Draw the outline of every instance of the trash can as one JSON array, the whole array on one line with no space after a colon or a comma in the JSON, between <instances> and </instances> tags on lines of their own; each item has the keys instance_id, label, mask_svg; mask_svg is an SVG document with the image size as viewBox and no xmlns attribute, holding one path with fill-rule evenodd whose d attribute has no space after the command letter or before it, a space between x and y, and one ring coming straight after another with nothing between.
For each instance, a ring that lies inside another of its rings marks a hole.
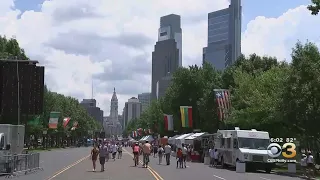
<instances>
[{"instance_id":1,"label":"trash can","mask_svg":"<svg viewBox=\"0 0 320 180\"><path fill-rule=\"evenodd\" d=\"M288 163L288 173L296 173L296 163Z\"/></svg>"},{"instance_id":2,"label":"trash can","mask_svg":"<svg viewBox=\"0 0 320 180\"><path fill-rule=\"evenodd\" d=\"M246 164L243 162L236 162L236 172L239 173L245 173L246 171Z\"/></svg>"}]
</instances>

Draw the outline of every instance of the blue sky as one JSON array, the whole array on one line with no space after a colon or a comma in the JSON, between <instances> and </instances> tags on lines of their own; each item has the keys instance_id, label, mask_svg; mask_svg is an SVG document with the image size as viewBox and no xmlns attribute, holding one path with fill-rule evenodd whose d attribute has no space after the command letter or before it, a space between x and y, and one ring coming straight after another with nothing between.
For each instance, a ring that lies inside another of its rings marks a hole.
<instances>
[{"instance_id":1,"label":"blue sky","mask_svg":"<svg viewBox=\"0 0 320 180\"><path fill-rule=\"evenodd\" d=\"M243 12L244 15L243 20L243 31L245 28L247 23L251 20L255 19L255 17L260 16L264 16L269 18L272 17L278 17L289 9L291 9L301 5L305 5L310 3L311 0L242 0ZM16 8L22 11L22 12L28 10L33 10L37 11L40 10L40 4L42 4L44 0L16 0L15 5L16 3Z\"/></svg>"}]
</instances>

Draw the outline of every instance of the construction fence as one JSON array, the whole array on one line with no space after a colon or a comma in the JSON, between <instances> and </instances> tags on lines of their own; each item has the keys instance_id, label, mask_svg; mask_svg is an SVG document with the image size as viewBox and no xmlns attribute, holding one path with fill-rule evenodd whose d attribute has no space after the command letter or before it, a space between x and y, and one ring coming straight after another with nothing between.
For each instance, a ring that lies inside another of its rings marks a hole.
<instances>
[{"instance_id":1,"label":"construction fence","mask_svg":"<svg viewBox=\"0 0 320 180\"><path fill-rule=\"evenodd\" d=\"M38 171L43 169L40 166L40 153L31 153L29 154L7 155L1 156L0 157L0 175L3 176L12 177L26 174Z\"/></svg>"}]
</instances>

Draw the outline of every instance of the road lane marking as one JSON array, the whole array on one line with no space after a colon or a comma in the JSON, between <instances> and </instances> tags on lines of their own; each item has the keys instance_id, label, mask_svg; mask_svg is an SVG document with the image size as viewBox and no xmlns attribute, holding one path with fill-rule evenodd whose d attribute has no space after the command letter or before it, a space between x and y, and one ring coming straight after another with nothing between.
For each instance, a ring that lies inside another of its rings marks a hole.
<instances>
[{"instance_id":1,"label":"road lane marking","mask_svg":"<svg viewBox=\"0 0 320 180\"><path fill-rule=\"evenodd\" d=\"M213 176L221 180L227 180L224 178L213 174Z\"/></svg>"},{"instance_id":2,"label":"road lane marking","mask_svg":"<svg viewBox=\"0 0 320 180\"><path fill-rule=\"evenodd\" d=\"M45 180L51 180L55 178L59 175L71 168L85 160L91 156L89 155L87 156L82 158L70 165L58 171L52 176Z\"/></svg>"},{"instance_id":3,"label":"road lane marking","mask_svg":"<svg viewBox=\"0 0 320 180\"><path fill-rule=\"evenodd\" d=\"M153 175L156 180L164 180L156 171L149 166L147 168L149 172ZM128 151L125 149L123 150L128 154L133 158L134 158L133 154ZM143 164L144 163L140 160L139 159L139 163Z\"/></svg>"},{"instance_id":4,"label":"road lane marking","mask_svg":"<svg viewBox=\"0 0 320 180\"><path fill-rule=\"evenodd\" d=\"M272 180L267 178L262 177L258 177L264 180Z\"/></svg>"}]
</instances>

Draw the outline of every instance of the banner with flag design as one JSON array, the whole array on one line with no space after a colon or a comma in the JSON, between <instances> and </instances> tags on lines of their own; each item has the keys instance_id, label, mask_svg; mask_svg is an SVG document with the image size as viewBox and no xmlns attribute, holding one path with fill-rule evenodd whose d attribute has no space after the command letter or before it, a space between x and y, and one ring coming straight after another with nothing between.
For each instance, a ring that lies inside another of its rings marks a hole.
<instances>
[{"instance_id":1,"label":"banner with flag design","mask_svg":"<svg viewBox=\"0 0 320 180\"><path fill-rule=\"evenodd\" d=\"M56 129L58 128L58 124L60 115L60 112L50 112L49 122L48 125L50 129Z\"/></svg>"},{"instance_id":2,"label":"banner with flag design","mask_svg":"<svg viewBox=\"0 0 320 180\"><path fill-rule=\"evenodd\" d=\"M174 129L173 119L173 115L164 114L164 124L165 130L169 131L173 131Z\"/></svg>"},{"instance_id":3,"label":"banner with flag design","mask_svg":"<svg viewBox=\"0 0 320 180\"><path fill-rule=\"evenodd\" d=\"M216 100L216 101L218 108L218 114L219 120L223 121L224 120L228 117L228 114L231 107L231 100L230 91L226 89L214 89Z\"/></svg>"},{"instance_id":4,"label":"banner with flag design","mask_svg":"<svg viewBox=\"0 0 320 180\"><path fill-rule=\"evenodd\" d=\"M135 137L137 137L137 131L132 131L132 135L133 139Z\"/></svg>"},{"instance_id":5,"label":"banner with flag design","mask_svg":"<svg viewBox=\"0 0 320 180\"><path fill-rule=\"evenodd\" d=\"M192 106L180 106L180 110L181 116L182 127L191 128L193 126L192 111Z\"/></svg>"},{"instance_id":6,"label":"banner with flag design","mask_svg":"<svg viewBox=\"0 0 320 180\"><path fill-rule=\"evenodd\" d=\"M70 117L65 117L63 120L63 127L66 128L68 124L71 119Z\"/></svg>"}]
</instances>

